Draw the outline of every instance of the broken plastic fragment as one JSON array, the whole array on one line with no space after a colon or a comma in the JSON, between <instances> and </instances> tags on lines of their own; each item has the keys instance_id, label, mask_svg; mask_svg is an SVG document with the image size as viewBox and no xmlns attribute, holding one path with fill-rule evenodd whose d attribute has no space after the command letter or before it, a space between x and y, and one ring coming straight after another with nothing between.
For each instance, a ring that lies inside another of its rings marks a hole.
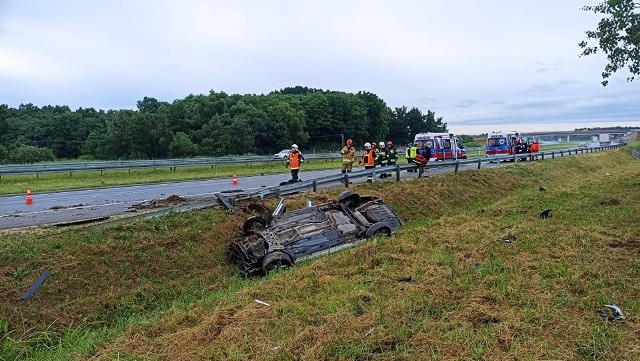
<instances>
[{"instance_id":1,"label":"broken plastic fragment","mask_svg":"<svg viewBox=\"0 0 640 361\"><path fill-rule=\"evenodd\" d=\"M270 304L260 300L256 299L255 298L255 302L262 305L269 306L270 306Z\"/></svg>"},{"instance_id":2,"label":"broken plastic fragment","mask_svg":"<svg viewBox=\"0 0 640 361\"><path fill-rule=\"evenodd\" d=\"M595 310L595 313L601 317L607 320L612 321L621 321L626 320L626 316L623 313L620 307L614 304L606 304L608 305L604 305L608 310L608 312L603 310Z\"/></svg>"}]
</instances>

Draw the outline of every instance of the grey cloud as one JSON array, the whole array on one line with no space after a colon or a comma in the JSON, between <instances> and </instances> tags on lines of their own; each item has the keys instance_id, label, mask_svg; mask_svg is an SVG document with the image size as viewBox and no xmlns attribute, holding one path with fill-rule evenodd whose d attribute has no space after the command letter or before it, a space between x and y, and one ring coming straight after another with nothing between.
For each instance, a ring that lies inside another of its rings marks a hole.
<instances>
[{"instance_id":1,"label":"grey cloud","mask_svg":"<svg viewBox=\"0 0 640 361\"><path fill-rule=\"evenodd\" d=\"M489 125L504 124L509 126L516 125L567 123L591 123L606 122L611 123L640 121L640 94L632 94L624 92L616 92L603 95L553 97L521 100L488 112L484 112L448 122L452 125Z\"/></svg>"},{"instance_id":2,"label":"grey cloud","mask_svg":"<svg viewBox=\"0 0 640 361\"><path fill-rule=\"evenodd\" d=\"M539 93L547 93L556 91L558 88L573 85L581 83L574 79L564 79L548 83L540 83L531 85L528 89L521 93L525 95L529 95Z\"/></svg>"},{"instance_id":3,"label":"grey cloud","mask_svg":"<svg viewBox=\"0 0 640 361\"><path fill-rule=\"evenodd\" d=\"M456 103L456 107L461 108L467 108L477 104L478 102L477 100L469 99L462 99L457 105Z\"/></svg>"},{"instance_id":4,"label":"grey cloud","mask_svg":"<svg viewBox=\"0 0 640 361\"><path fill-rule=\"evenodd\" d=\"M533 72L539 73L543 73L560 70L564 65L564 62L561 60L557 60L555 61L550 63L546 63L539 61L534 62L529 65L530 67L534 68Z\"/></svg>"}]
</instances>

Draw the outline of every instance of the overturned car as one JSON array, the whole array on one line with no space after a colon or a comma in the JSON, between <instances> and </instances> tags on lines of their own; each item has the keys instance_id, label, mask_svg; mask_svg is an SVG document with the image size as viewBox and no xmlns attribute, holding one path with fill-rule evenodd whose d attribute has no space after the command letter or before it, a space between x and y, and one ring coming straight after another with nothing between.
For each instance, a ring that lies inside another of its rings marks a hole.
<instances>
[{"instance_id":1,"label":"overturned car","mask_svg":"<svg viewBox=\"0 0 640 361\"><path fill-rule=\"evenodd\" d=\"M278 209L272 214L262 207L254 205L253 210L259 214L247 219L242 228L241 237L232 242L229 247L230 255L234 263L238 264L245 276L263 275L273 270L291 266L295 262L352 246L359 241L375 236L388 236L395 232L402 223L397 214L379 198L374 196L362 196L345 190L336 201L284 213Z\"/></svg>"}]
</instances>

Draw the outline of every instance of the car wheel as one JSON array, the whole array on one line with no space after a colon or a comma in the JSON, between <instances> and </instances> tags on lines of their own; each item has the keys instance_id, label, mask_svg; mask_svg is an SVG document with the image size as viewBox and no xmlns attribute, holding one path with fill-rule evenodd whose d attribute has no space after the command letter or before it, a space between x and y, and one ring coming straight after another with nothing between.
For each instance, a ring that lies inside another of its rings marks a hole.
<instances>
[{"instance_id":1,"label":"car wheel","mask_svg":"<svg viewBox=\"0 0 640 361\"><path fill-rule=\"evenodd\" d=\"M253 234L262 230L266 227L267 223L267 222L263 217L259 216L255 216L248 218L244 223L242 229L245 234Z\"/></svg>"},{"instance_id":2,"label":"car wheel","mask_svg":"<svg viewBox=\"0 0 640 361\"><path fill-rule=\"evenodd\" d=\"M247 205L247 209L252 212L260 215L268 213L270 213L265 207L259 204L255 204L255 203L248 206Z\"/></svg>"},{"instance_id":3,"label":"car wheel","mask_svg":"<svg viewBox=\"0 0 640 361\"><path fill-rule=\"evenodd\" d=\"M339 203L359 203L360 199L359 195L350 191L344 191L338 196L337 201Z\"/></svg>"},{"instance_id":4,"label":"car wheel","mask_svg":"<svg viewBox=\"0 0 640 361\"><path fill-rule=\"evenodd\" d=\"M378 222L370 227L366 232L365 235L368 238L374 237L378 236L387 237L391 236L391 230L389 226L385 224L380 224L384 222Z\"/></svg>"},{"instance_id":5,"label":"car wheel","mask_svg":"<svg viewBox=\"0 0 640 361\"><path fill-rule=\"evenodd\" d=\"M293 264L292 258L287 254L283 252L274 252L267 255L263 260L262 265L262 269L265 275L271 272L288 268Z\"/></svg>"}]
</instances>

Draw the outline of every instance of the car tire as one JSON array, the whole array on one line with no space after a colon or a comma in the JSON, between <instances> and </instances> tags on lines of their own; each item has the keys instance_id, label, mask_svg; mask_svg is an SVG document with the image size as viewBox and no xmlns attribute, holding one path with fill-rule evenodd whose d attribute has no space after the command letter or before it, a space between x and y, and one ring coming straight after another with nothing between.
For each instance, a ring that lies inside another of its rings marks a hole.
<instances>
[{"instance_id":1,"label":"car tire","mask_svg":"<svg viewBox=\"0 0 640 361\"><path fill-rule=\"evenodd\" d=\"M268 254L263 260L262 265L262 269L265 275L271 272L288 268L293 264L293 259L287 253L278 251Z\"/></svg>"},{"instance_id":2,"label":"car tire","mask_svg":"<svg viewBox=\"0 0 640 361\"><path fill-rule=\"evenodd\" d=\"M392 235L391 228L386 223L382 222L377 222L379 223L374 224L368 229L367 230L365 234L366 238L376 237L377 236L388 237Z\"/></svg>"},{"instance_id":3,"label":"car tire","mask_svg":"<svg viewBox=\"0 0 640 361\"><path fill-rule=\"evenodd\" d=\"M360 196L357 194L350 191L344 191L338 196L337 201L339 203L346 203L344 204L351 203L359 203L360 201Z\"/></svg>"},{"instance_id":4,"label":"car tire","mask_svg":"<svg viewBox=\"0 0 640 361\"><path fill-rule=\"evenodd\" d=\"M253 234L266 228L267 222L262 216L255 216L248 218L244 223L242 227L243 232L248 235Z\"/></svg>"}]
</instances>

